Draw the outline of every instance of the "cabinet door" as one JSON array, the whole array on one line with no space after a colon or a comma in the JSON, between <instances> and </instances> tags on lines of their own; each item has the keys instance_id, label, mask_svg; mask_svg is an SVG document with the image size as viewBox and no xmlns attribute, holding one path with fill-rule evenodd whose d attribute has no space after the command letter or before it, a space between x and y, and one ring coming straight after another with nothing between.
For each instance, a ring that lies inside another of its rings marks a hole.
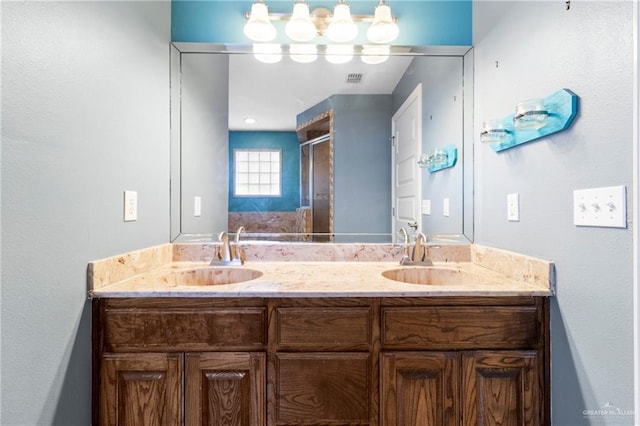
<instances>
[{"instance_id":1,"label":"cabinet door","mask_svg":"<svg viewBox=\"0 0 640 426\"><path fill-rule=\"evenodd\" d=\"M381 426L454 425L458 424L458 402L459 355L454 353L406 352L382 353L381 360Z\"/></svg>"},{"instance_id":2,"label":"cabinet door","mask_svg":"<svg viewBox=\"0 0 640 426\"><path fill-rule=\"evenodd\" d=\"M463 354L463 376L462 387L463 425L526 425L530 426L542 424L543 407L541 395L542 376L539 372L539 361L536 351L482 351Z\"/></svg>"},{"instance_id":3,"label":"cabinet door","mask_svg":"<svg viewBox=\"0 0 640 426\"><path fill-rule=\"evenodd\" d=\"M266 362L264 353L186 353L186 426L206 425L219 426L259 426L265 424L265 395L266 379L265 370Z\"/></svg>"},{"instance_id":4,"label":"cabinet door","mask_svg":"<svg viewBox=\"0 0 640 426\"><path fill-rule=\"evenodd\" d=\"M276 353L274 383L270 383L276 399L274 410L276 417L270 422L277 425L369 425L373 416L371 408L374 391L372 387L370 354L357 352L331 353Z\"/></svg>"},{"instance_id":5,"label":"cabinet door","mask_svg":"<svg viewBox=\"0 0 640 426\"><path fill-rule=\"evenodd\" d=\"M182 424L183 416L183 354L104 354L101 361L100 404L100 424L112 426L136 426L140 425L159 426L177 426Z\"/></svg>"}]
</instances>

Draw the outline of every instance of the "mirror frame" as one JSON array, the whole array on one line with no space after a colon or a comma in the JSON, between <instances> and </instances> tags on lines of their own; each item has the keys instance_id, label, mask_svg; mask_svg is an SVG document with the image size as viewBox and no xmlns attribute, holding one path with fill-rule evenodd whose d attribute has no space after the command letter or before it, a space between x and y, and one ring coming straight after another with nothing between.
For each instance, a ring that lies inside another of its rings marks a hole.
<instances>
[{"instance_id":1,"label":"mirror frame","mask_svg":"<svg viewBox=\"0 0 640 426\"><path fill-rule=\"evenodd\" d=\"M230 45L202 43L171 42L170 47L170 242L211 242L215 237L216 233L194 234L184 233L182 225L182 200L181 115L181 88L182 82L181 57L182 53L221 54L251 54L251 45ZM392 55L427 56L453 56L463 58L463 135L462 148L459 154L462 165L462 231L458 234L446 234L434 233L430 235L431 243L464 244L472 243L474 239L474 138L473 130L474 82L473 76L474 66L474 52L472 46L413 46L400 48L395 53L392 46ZM305 242L310 241L309 234L250 234L251 239L274 241ZM341 233L339 241L354 238L354 242L379 242L382 235L387 236L389 243L396 242L397 236L390 234L349 234Z\"/></svg>"}]
</instances>

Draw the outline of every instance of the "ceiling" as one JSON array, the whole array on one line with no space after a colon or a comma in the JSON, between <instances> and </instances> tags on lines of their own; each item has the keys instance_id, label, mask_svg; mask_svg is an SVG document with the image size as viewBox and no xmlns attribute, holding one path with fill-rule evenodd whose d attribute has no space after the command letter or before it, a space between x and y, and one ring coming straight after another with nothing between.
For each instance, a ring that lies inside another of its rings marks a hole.
<instances>
[{"instance_id":1,"label":"ceiling","mask_svg":"<svg viewBox=\"0 0 640 426\"><path fill-rule=\"evenodd\" d=\"M356 55L349 63L338 65L327 62L321 55L312 63L304 64L298 63L286 56L277 64L266 64L259 61L251 54L234 54L230 56L229 83L229 130L243 130L294 131L296 127L296 116L334 94L391 94L413 58L409 56L391 56L385 63L374 65L365 64ZM349 74L362 74L361 83L348 83L347 79ZM245 124L244 118L255 118L256 124Z\"/></svg>"}]
</instances>

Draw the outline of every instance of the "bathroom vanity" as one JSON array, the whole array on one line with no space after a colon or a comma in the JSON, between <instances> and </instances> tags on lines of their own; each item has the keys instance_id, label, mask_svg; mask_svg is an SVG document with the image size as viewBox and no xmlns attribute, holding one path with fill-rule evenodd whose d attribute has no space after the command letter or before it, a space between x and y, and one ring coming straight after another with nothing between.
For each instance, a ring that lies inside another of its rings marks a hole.
<instances>
[{"instance_id":1,"label":"bathroom vanity","mask_svg":"<svg viewBox=\"0 0 640 426\"><path fill-rule=\"evenodd\" d=\"M174 245L93 262L89 268L90 294L93 298L93 422L97 425L183 424L236 425L353 425L478 424L549 425L549 298L553 293L552 263L480 247L456 248L439 252L447 259L434 259L434 267L465 278L450 284L437 277L427 284L401 282L383 277L381 273L400 266L386 259L360 262L248 262L246 266L263 274L248 281L213 286L192 280L182 286L176 276L207 268L198 257L207 257L208 247Z\"/></svg>"}]
</instances>

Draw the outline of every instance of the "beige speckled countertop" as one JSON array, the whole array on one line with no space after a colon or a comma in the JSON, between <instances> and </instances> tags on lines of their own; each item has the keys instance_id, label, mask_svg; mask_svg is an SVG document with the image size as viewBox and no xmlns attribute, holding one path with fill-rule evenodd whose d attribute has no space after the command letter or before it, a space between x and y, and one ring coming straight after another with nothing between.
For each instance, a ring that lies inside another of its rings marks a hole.
<instances>
[{"instance_id":1,"label":"beige speckled countertop","mask_svg":"<svg viewBox=\"0 0 640 426\"><path fill-rule=\"evenodd\" d=\"M492 248L474 245L437 246L429 249L429 255L434 261L434 269L446 269L447 280L437 279L435 284L409 284L382 277L384 271L401 268L399 261L403 248L387 245L346 245L322 243L301 245L281 244L246 246L248 263L233 268L256 270L263 274L258 278L234 284L208 285L180 285L175 272L207 267L216 244L166 244L91 262L88 268L88 295L95 298L114 297L414 297L437 296L552 296L554 288L554 268L552 262Z\"/></svg>"}]
</instances>

